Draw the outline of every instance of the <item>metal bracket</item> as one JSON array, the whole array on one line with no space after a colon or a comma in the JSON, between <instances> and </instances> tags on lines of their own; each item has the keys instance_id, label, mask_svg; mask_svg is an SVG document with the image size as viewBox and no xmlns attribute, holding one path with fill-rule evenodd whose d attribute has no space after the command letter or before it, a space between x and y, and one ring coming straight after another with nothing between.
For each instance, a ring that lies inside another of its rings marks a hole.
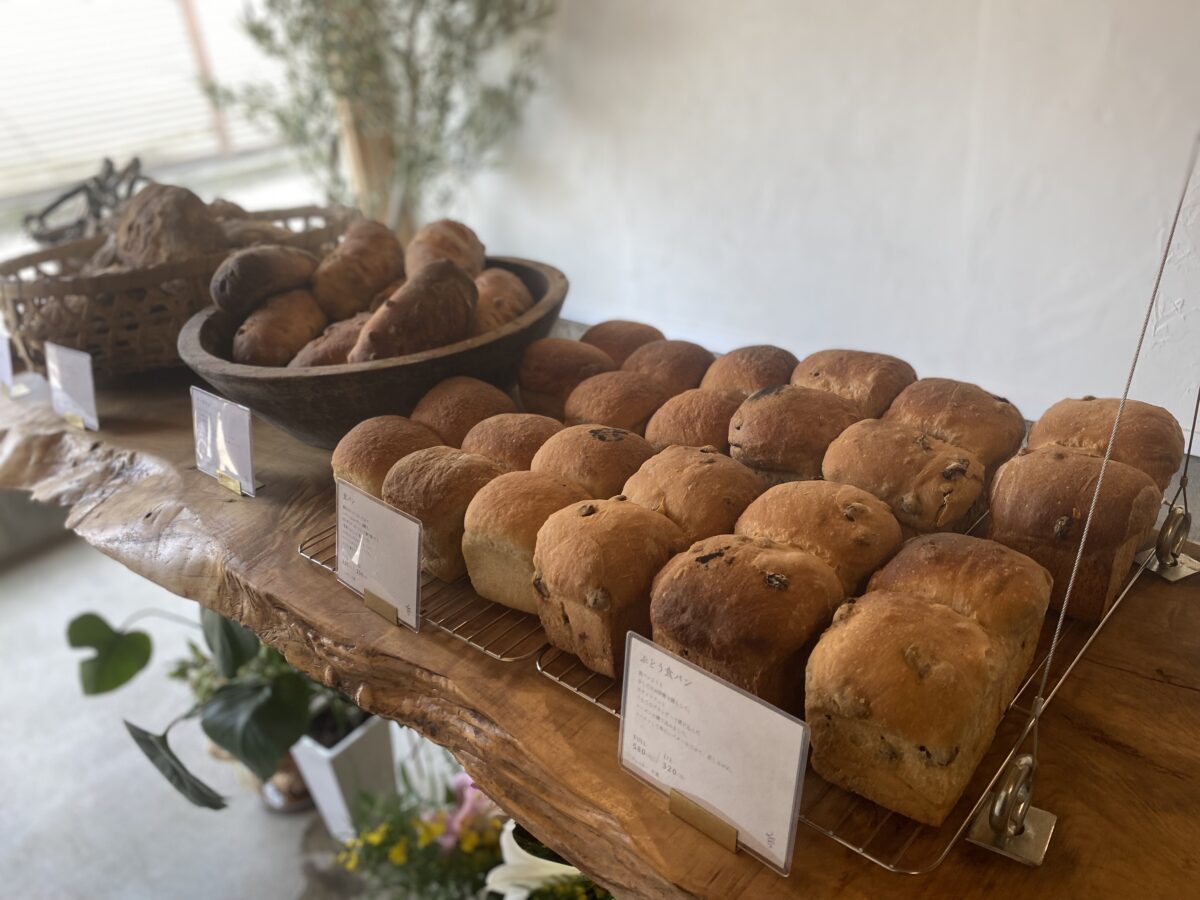
<instances>
[{"instance_id":1,"label":"metal bracket","mask_svg":"<svg viewBox=\"0 0 1200 900\"><path fill-rule=\"evenodd\" d=\"M738 833L737 828L711 812L677 789L671 789L669 796L669 812L703 833L728 851L737 853Z\"/></svg>"},{"instance_id":2,"label":"metal bracket","mask_svg":"<svg viewBox=\"0 0 1200 900\"><path fill-rule=\"evenodd\" d=\"M968 834L969 841L1029 866L1038 866L1042 863L1057 820L1053 814L1032 806L1031 801L1037 766L1033 756L1025 754L1013 759L996 791L991 794L988 802L977 814Z\"/></svg>"},{"instance_id":3,"label":"metal bracket","mask_svg":"<svg viewBox=\"0 0 1200 900\"><path fill-rule=\"evenodd\" d=\"M1183 552L1190 531L1191 515L1182 507L1175 505L1170 507L1159 533L1155 547L1141 552L1135 558L1139 565L1149 560L1146 568L1169 582L1176 582L1200 571L1200 562Z\"/></svg>"}]
</instances>

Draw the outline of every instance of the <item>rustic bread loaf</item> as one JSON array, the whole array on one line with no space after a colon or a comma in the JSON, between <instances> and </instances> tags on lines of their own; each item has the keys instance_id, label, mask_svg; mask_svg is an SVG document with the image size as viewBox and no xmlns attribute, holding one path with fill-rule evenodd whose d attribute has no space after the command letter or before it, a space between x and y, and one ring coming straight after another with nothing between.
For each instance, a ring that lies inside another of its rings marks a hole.
<instances>
[{"instance_id":1,"label":"rustic bread loaf","mask_svg":"<svg viewBox=\"0 0 1200 900\"><path fill-rule=\"evenodd\" d=\"M860 418L857 410L851 402L829 392L784 384L777 384L752 393L741 405L730 420L728 440L732 457L752 468L771 484L820 478L823 458L830 442Z\"/></svg>"},{"instance_id":2,"label":"rustic bread loaf","mask_svg":"<svg viewBox=\"0 0 1200 900\"><path fill-rule=\"evenodd\" d=\"M665 336L656 328L647 324L625 320L610 320L590 326L580 339L599 348L612 358L616 366L621 366L633 351L650 342L665 340Z\"/></svg>"},{"instance_id":3,"label":"rustic bread loaf","mask_svg":"<svg viewBox=\"0 0 1200 900\"><path fill-rule=\"evenodd\" d=\"M380 499L384 481L392 466L401 458L416 451L441 445L440 438L425 426L401 416L386 415L367 419L355 426L339 441L332 454L332 467L334 477L345 481Z\"/></svg>"},{"instance_id":4,"label":"rustic bread loaf","mask_svg":"<svg viewBox=\"0 0 1200 900\"><path fill-rule=\"evenodd\" d=\"M792 544L817 556L831 566L841 579L846 596L857 595L865 585L869 576L896 553L902 542L901 529L887 504L866 491L852 486L822 481L791 482L771 488L748 506L735 525L735 533L767 538L779 543Z\"/></svg>"},{"instance_id":5,"label":"rustic bread loaf","mask_svg":"<svg viewBox=\"0 0 1200 900\"><path fill-rule=\"evenodd\" d=\"M382 500L422 521L422 566L425 571L443 581L454 581L467 573L462 550L465 514L470 501L481 488L505 471L500 464L481 456L444 446L436 446L410 453L398 460L388 472L382 488Z\"/></svg>"},{"instance_id":6,"label":"rustic bread loaf","mask_svg":"<svg viewBox=\"0 0 1200 900\"><path fill-rule=\"evenodd\" d=\"M534 585L539 616L551 645L576 655L587 668L610 677L619 677L623 668L626 633L631 630L643 635L650 635L650 593L654 577L670 558L687 546L680 528L667 518L623 499L578 502L551 514L538 532L534 556Z\"/></svg>"},{"instance_id":7,"label":"rustic bread loaf","mask_svg":"<svg viewBox=\"0 0 1200 900\"><path fill-rule=\"evenodd\" d=\"M896 357L884 354L854 350L834 349L819 351L808 356L795 367L790 380L792 384L829 391L854 403L863 418L876 418L881 416L898 394L909 385L916 381L916 373L908 363Z\"/></svg>"},{"instance_id":8,"label":"rustic bread loaf","mask_svg":"<svg viewBox=\"0 0 1200 900\"><path fill-rule=\"evenodd\" d=\"M642 437L623 429L594 425L569 426L549 437L533 457L530 469L555 475L580 485L593 497L608 498L618 494L625 483L655 451Z\"/></svg>"},{"instance_id":9,"label":"rustic bread loaf","mask_svg":"<svg viewBox=\"0 0 1200 900\"><path fill-rule=\"evenodd\" d=\"M248 211L240 205L232 201L219 197L206 204L211 217L218 222L233 220L246 220L249 216Z\"/></svg>"},{"instance_id":10,"label":"rustic bread loaf","mask_svg":"<svg viewBox=\"0 0 1200 900\"><path fill-rule=\"evenodd\" d=\"M746 397L766 387L788 383L798 363L797 358L787 350L770 345L755 345L737 349L718 357L708 369L700 385L703 389L734 392Z\"/></svg>"},{"instance_id":11,"label":"rustic bread loaf","mask_svg":"<svg viewBox=\"0 0 1200 900\"><path fill-rule=\"evenodd\" d=\"M732 533L736 522L747 506L762 493L764 486L760 478L751 470L710 447L672 446L646 460L625 483L622 492L630 501L664 515L681 527L689 543L714 535Z\"/></svg>"},{"instance_id":12,"label":"rustic bread loaf","mask_svg":"<svg viewBox=\"0 0 1200 900\"><path fill-rule=\"evenodd\" d=\"M654 642L778 707L799 716L803 714L805 666L812 644L829 622L843 595L840 581L829 566L810 553L765 539L725 534L703 539L670 560L654 580L651 598L651 623Z\"/></svg>"},{"instance_id":13,"label":"rustic bread loaf","mask_svg":"<svg viewBox=\"0 0 1200 900\"><path fill-rule=\"evenodd\" d=\"M1185 450L1184 437L1180 423L1164 408L1135 400L1127 400L1113 449L1112 459L1134 466L1149 475L1164 493L1182 463ZM1065 399L1053 405L1030 429L1028 445L1031 449L1055 445L1102 457L1105 453L1120 400L1116 398L1102 399L1088 396L1081 399Z\"/></svg>"},{"instance_id":14,"label":"rustic bread loaf","mask_svg":"<svg viewBox=\"0 0 1200 900\"><path fill-rule=\"evenodd\" d=\"M517 411L516 405L508 395L492 385L475 378L463 376L454 376L439 383L424 395L413 410L410 418L425 425L441 437L443 443L452 447L459 447L466 435L475 425L493 416Z\"/></svg>"},{"instance_id":15,"label":"rustic bread loaf","mask_svg":"<svg viewBox=\"0 0 1200 900\"><path fill-rule=\"evenodd\" d=\"M332 323L317 337L304 346L288 364L289 367L301 368L345 364L349 353L370 316L370 312L364 312L347 319Z\"/></svg>"},{"instance_id":16,"label":"rustic bread loaf","mask_svg":"<svg viewBox=\"0 0 1200 900\"><path fill-rule=\"evenodd\" d=\"M382 223L360 219L349 226L337 247L320 262L313 276L313 288L317 301L330 319L334 321L348 318L367 309L372 300L381 289L404 275L404 252L394 233Z\"/></svg>"},{"instance_id":17,"label":"rustic bread loaf","mask_svg":"<svg viewBox=\"0 0 1200 900\"><path fill-rule=\"evenodd\" d=\"M712 446L722 453L729 454L728 432L730 420L742 402L741 395L704 390L696 388L685 391L670 398L655 412L646 425L645 437L657 451L671 445L700 447Z\"/></svg>"},{"instance_id":18,"label":"rustic bread loaf","mask_svg":"<svg viewBox=\"0 0 1200 900\"><path fill-rule=\"evenodd\" d=\"M479 335L495 329L515 319L534 306L534 300L524 282L509 270L494 267L486 269L474 278L478 293L478 301L474 312L471 335Z\"/></svg>"},{"instance_id":19,"label":"rustic bread loaf","mask_svg":"<svg viewBox=\"0 0 1200 900\"><path fill-rule=\"evenodd\" d=\"M562 423L549 417L527 413L502 413L483 419L471 428L463 439L461 446L464 451L480 454L495 460L511 470L528 470L537 451L550 437L563 429Z\"/></svg>"},{"instance_id":20,"label":"rustic bread loaf","mask_svg":"<svg viewBox=\"0 0 1200 900\"><path fill-rule=\"evenodd\" d=\"M272 297L250 314L237 330L233 338L232 357L234 362L250 365L284 367L307 344L322 333L328 321L311 293L300 288Z\"/></svg>"},{"instance_id":21,"label":"rustic bread loaf","mask_svg":"<svg viewBox=\"0 0 1200 900\"><path fill-rule=\"evenodd\" d=\"M521 401L526 411L553 417L561 420L564 416L564 405L567 398L579 383L595 375L615 370L616 366L608 355L592 345L561 338L544 338L531 343L524 352L518 373L518 382Z\"/></svg>"},{"instance_id":22,"label":"rustic bread loaf","mask_svg":"<svg viewBox=\"0 0 1200 900\"><path fill-rule=\"evenodd\" d=\"M456 264L473 278L479 275L485 268L485 248L473 230L461 222L444 219L426 224L417 230L409 244L405 256L405 267L410 277L432 263L443 260Z\"/></svg>"},{"instance_id":23,"label":"rustic bread loaf","mask_svg":"<svg viewBox=\"0 0 1200 900\"><path fill-rule=\"evenodd\" d=\"M297 247L268 245L251 247L236 252L227 257L217 269L210 282L210 292L214 305L238 319L247 315L266 298L307 286L317 266L316 258Z\"/></svg>"},{"instance_id":24,"label":"rustic bread loaf","mask_svg":"<svg viewBox=\"0 0 1200 900\"><path fill-rule=\"evenodd\" d=\"M475 590L482 597L524 612L537 613L536 596L532 583L534 574L533 557L538 531L551 514L576 502L590 499L586 491L579 486L555 476L528 471L512 471L499 476L480 489L468 505L465 516L462 548L468 574Z\"/></svg>"},{"instance_id":25,"label":"rustic bread loaf","mask_svg":"<svg viewBox=\"0 0 1200 900\"><path fill-rule=\"evenodd\" d=\"M219 225L225 246L241 248L257 245L278 244L294 237L294 233L287 228L266 220L242 218L219 219Z\"/></svg>"},{"instance_id":26,"label":"rustic bread loaf","mask_svg":"<svg viewBox=\"0 0 1200 900\"><path fill-rule=\"evenodd\" d=\"M637 372L618 370L592 376L575 387L564 404L565 422L570 425L591 423L623 428L642 435L649 419L671 396L669 388L659 380Z\"/></svg>"},{"instance_id":27,"label":"rustic bread loaf","mask_svg":"<svg viewBox=\"0 0 1200 900\"><path fill-rule=\"evenodd\" d=\"M151 182L126 202L117 218L114 247L117 261L130 268L142 268L185 261L217 252L225 248L224 237L217 221L203 200L185 188Z\"/></svg>"},{"instance_id":28,"label":"rustic bread loaf","mask_svg":"<svg viewBox=\"0 0 1200 900\"><path fill-rule=\"evenodd\" d=\"M654 377L665 384L672 395L697 387L714 359L713 354L701 346L687 341L673 340L656 340L644 344L631 352L621 365L622 370L636 372Z\"/></svg>"}]
</instances>

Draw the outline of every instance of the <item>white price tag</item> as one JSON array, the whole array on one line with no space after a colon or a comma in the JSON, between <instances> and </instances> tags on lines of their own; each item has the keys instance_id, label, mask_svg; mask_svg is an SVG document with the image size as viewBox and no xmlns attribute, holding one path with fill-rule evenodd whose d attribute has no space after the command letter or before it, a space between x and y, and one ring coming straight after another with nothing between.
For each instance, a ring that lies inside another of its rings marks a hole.
<instances>
[{"instance_id":1,"label":"white price tag","mask_svg":"<svg viewBox=\"0 0 1200 900\"><path fill-rule=\"evenodd\" d=\"M377 612L382 612L374 604L380 601L395 612L395 620L415 631L419 630L420 621L422 524L418 520L346 482L337 480L337 579L357 593Z\"/></svg>"},{"instance_id":2,"label":"white price tag","mask_svg":"<svg viewBox=\"0 0 1200 900\"><path fill-rule=\"evenodd\" d=\"M223 484L249 497L255 497L256 485L254 477L251 432L251 411L246 406L234 403L193 385L190 390L192 403L195 457L198 470L215 478Z\"/></svg>"},{"instance_id":3,"label":"white price tag","mask_svg":"<svg viewBox=\"0 0 1200 900\"><path fill-rule=\"evenodd\" d=\"M790 870L808 743L808 725L630 631L627 637L620 726L619 759L624 768L668 794L674 790L737 830L738 844L784 875Z\"/></svg>"},{"instance_id":4,"label":"white price tag","mask_svg":"<svg viewBox=\"0 0 1200 900\"><path fill-rule=\"evenodd\" d=\"M44 346L52 406L55 412L71 423L92 430L99 429L91 356L85 352L48 342Z\"/></svg>"},{"instance_id":5,"label":"white price tag","mask_svg":"<svg viewBox=\"0 0 1200 900\"><path fill-rule=\"evenodd\" d=\"M11 394L13 389L14 377L11 343L8 333L0 326L0 384Z\"/></svg>"}]
</instances>

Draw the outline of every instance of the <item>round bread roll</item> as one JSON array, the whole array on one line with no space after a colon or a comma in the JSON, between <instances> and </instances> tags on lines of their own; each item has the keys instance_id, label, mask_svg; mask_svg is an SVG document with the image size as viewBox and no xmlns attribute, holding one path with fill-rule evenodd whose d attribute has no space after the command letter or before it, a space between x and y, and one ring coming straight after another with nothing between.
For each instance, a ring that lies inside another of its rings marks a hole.
<instances>
[{"instance_id":1,"label":"round bread roll","mask_svg":"<svg viewBox=\"0 0 1200 900\"><path fill-rule=\"evenodd\" d=\"M514 413L518 410L512 399L500 389L478 379L464 376L454 376L441 382L423 396L412 412L412 419L425 425L439 435L445 445L459 447L467 433L476 425L487 418L504 413Z\"/></svg>"},{"instance_id":2,"label":"round bread roll","mask_svg":"<svg viewBox=\"0 0 1200 900\"><path fill-rule=\"evenodd\" d=\"M475 284L459 267L449 262L441 261L430 264L411 277L374 311L360 333L358 340L348 357L348 362L364 362L416 353L456 342L468 336L477 295Z\"/></svg>"},{"instance_id":3,"label":"round bread roll","mask_svg":"<svg viewBox=\"0 0 1200 900\"><path fill-rule=\"evenodd\" d=\"M334 477L345 481L378 498L382 498L382 488L388 472L398 460L416 451L441 445L440 438L428 428L403 416L385 415L364 420L353 428L339 441L332 454L332 467Z\"/></svg>"},{"instance_id":4,"label":"round bread roll","mask_svg":"<svg viewBox=\"0 0 1200 900\"><path fill-rule=\"evenodd\" d=\"M866 491L852 486L822 481L789 482L769 489L747 507L735 525L735 532L797 546L824 560L838 573L847 596L857 596L871 574L895 554L902 544L901 528L887 504Z\"/></svg>"},{"instance_id":5,"label":"round bread roll","mask_svg":"<svg viewBox=\"0 0 1200 900\"><path fill-rule=\"evenodd\" d=\"M313 290L318 303L329 318L334 321L348 318L368 308L372 300L381 289L404 275L404 252L394 233L383 224L369 220L360 220L350 225L338 246L321 261L313 276Z\"/></svg>"},{"instance_id":6,"label":"round bread roll","mask_svg":"<svg viewBox=\"0 0 1200 900\"><path fill-rule=\"evenodd\" d=\"M616 366L608 355L592 345L562 338L544 338L531 343L524 352L518 373L521 402L527 411L562 419L566 399L578 384L594 375L614 370Z\"/></svg>"},{"instance_id":7,"label":"round bread roll","mask_svg":"<svg viewBox=\"0 0 1200 900\"><path fill-rule=\"evenodd\" d=\"M788 383L798 363L796 357L788 351L771 345L755 345L737 349L718 357L707 370L699 386L706 389L738 393L745 397L763 388Z\"/></svg>"},{"instance_id":8,"label":"round bread roll","mask_svg":"<svg viewBox=\"0 0 1200 900\"><path fill-rule=\"evenodd\" d=\"M642 434L650 417L671 396L669 388L662 382L650 376L635 372L618 370L593 376L580 383L570 394L564 405L565 420L569 425L592 423L614 426Z\"/></svg>"},{"instance_id":9,"label":"round bread roll","mask_svg":"<svg viewBox=\"0 0 1200 900\"><path fill-rule=\"evenodd\" d=\"M531 464L531 470L549 473L579 484L593 497L608 498L618 494L625 483L654 452L653 448L641 437L627 430L612 427L586 424L567 427L550 437L535 454Z\"/></svg>"},{"instance_id":10,"label":"round bread roll","mask_svg":"<svg viewBox=\"0 0 1200 900\"><path fill-rule=\"evenodd\" d=\"M214 303L218 308L239 319L247 315L267 297L278 295L307 285L317 266L317 259L310 254L296 247L267 245L251 247L236 252L227 257L217 269L210 282L210 293Z\"/></svg>"},{"instance_id":11,"label":"round bread roll","mask_svg":"<svg viewBox=\"0 0 1200 900\"><path fill-rule=\"evenodd\" d=\"M294 290L270 298L260 307L252 312L239 327L233 338L232 357L234 362L258 366L284 367L303 348L323 331L329 321L308 290Z\"/></svg>"},{"instance_id":12,"label":"round bread roll","mask_svg":"<svg viewBox=\"0 0 1200 900\"><path fill-rule=\"evenodd\" d=\"M405 268L410 277L432 263L443 260L456 264L473 279L485 269L485 248L473 230L464 224L453 220L444 219L425 224L415 233L405 253Z\"/></svg>"},{"instance_id":13,"label":"round bread roll","mask_svg":"<svg viewBox=\"0 0 1200 900\"><path fill-rule=\"evenodd\" d=\"M653 414L645 428L645 437L657 451L671 445L679 445L696 447L711 446L726 454L729 450L728 433L730 420L744 399L739 395L694 388L671 397Z\"/></svg>"},{"instance_id":14,"label":"round bread roll","mask_svg":"<svg viewBox=\"0 0 1200 900\"><path fill-rule=\"evenodd\" d=\"M763 492L764 484L754 472L711 447L702 448L671 446L647 460L625 483L622 493L631 501L667 516L682 529L689 543L714 535L732 533L736 522L747 506Z\"/></svg>"},{"instance_id":15,"label":"round bread roll","mask_svg":"<svg viewBox=\"0 0 1200 900\"><path fill-rule=\"evenodd\" d=\"M714 359L713 354L701 346L687 341L673 340L650 341L630 353L621 366L622 370L642 373L657 378L665 384L673 395L697 387Z\"/></svg>"},{"instance_id":16,"label":"round bread roll","mask_svg":"<svg viewBox=\"0 0 1200 900\"><path fill-rule=\"evenodd\" d=\"M349 353L370 316L370 312L362 312L348 319L332 323L319 335L302 348L288 364L289 367L301 368L345 364Z\"/></svg>"},{"instance_id":17,"label":"round bread roll","mask_svg":"<svg viewBox=\"0 0 1200 900\"><path fill-rule=\"evenodd\" d=\"M612 358L616 366L622 366L631 353L646 343L665 340L665 336L656 328L647 324L625 320L609 320L592 325L582 336L580 340L599 348Z\"/></svg>"},{"instance_id":18,"label":"round bread roll","mask_svg":"<svg viewBox=\"0 0 1200 900\"><path fill-rule=\"evenodd\" d=\"M476 592L482 597L524 612L537 613L536 595L532 585L534 574L533 557L538 531L551 514L575 502L589 499L587 492L580 486L548 474L528 471L513 471L499 476L480 489L468 506L465 515L462 548L468 574Z\"/></svg>"},{"instance_id":19,"label":"round bread roll","mask_svg":"<svg viewBox=\"0 0 1200 900\"><path fill-rule=\"evenodd\" d=\"M525 284L517 275L505 269L493 267L486 269L474 278L478 293L478 300L474 313L471 334L478 335L493 330L515 319L534 306L534 300Z\"/></svg>"},{"instance_id":20,"label":"round bread roll","mask_svg":"<svg viewBox=\"0 0 1200 900\"><path fill-rule=\"evenodd\" d=\"M550 437L563 429L563 423L549 417L527 413L503 413L485 418L473 426L463 439L461 447L464 451L483 455L495 460L511 470L528 470L537 451Z\"/></svg>"},{"instance_id":21,"label":"round bread roll","mask_svg":"<svg viewBox=\"0 0 1200 900\"><path fill-rule=\"evenodd\" d=\"M795 367L790 380L795 385L829 391L854 403L863 418L879 418L904 388L916 381L916 373L910 365L899 358L884 354L853 350L834 349L821 351L808 356Z\"/></svg>"},{"instance_id":22,"label":"round bread roll","mask_svg":"<svg viewBox=\"0 0 1200 900\"><path fill-rule=\"evenodd\" d=\"M444 446L436 446L410 453L396 462L386 476L382 490L382 500L418 519L422 522L422 569L445 582L455 581L467 572L462 550L465 514L470 501L483 486L505 471L500 464L485 457Z\"/></svg>"},{"instance_id":23,"label":"round bread roll","mask_svg":"<svg viewBox=\"0 0 1200 900\"><path fill-rule=\"evenodd\" d=\"M857 410L849 401L829 392L781 384L758 390L745 400L730 420L728 438L732 457L753 468L771 484L820 478L822 461L830 442L860 418Z\"/></svg>"}]
</instances>

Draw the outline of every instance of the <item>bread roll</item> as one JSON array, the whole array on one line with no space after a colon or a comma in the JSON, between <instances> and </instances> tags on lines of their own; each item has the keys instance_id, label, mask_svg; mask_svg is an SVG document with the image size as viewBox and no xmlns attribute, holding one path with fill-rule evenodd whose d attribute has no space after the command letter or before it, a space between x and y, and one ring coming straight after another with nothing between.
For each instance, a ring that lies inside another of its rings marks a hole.
<instances>
[{"instance_id":1,"label":"bread roll","mask_svg":"<svg viewBox=\"0 0 1200 900\"><path fill-rule=\"evenodd\" d=\"M454 581L467 573L462 550L465 514L470 501L481 488L504 471L500 464L481 456L444 446L436 446L410 453L396 462L386 476L382 490L382 500L422 521L422 566L424 571L446 582Z\"/></svg>"},{"instance_id":2,"label":"bread roll","mask_svg":"<svg viewBox=\"0 0 1200 900\"><path fill-rule=\"evenodd\" d=\"M117 260L126 267L141 268L186 261L221 251L224 246L224 238L219 225L203 201L187 188L150 182L127 201L117 217L115 251Z\"/></svg>"},{"instance_id":3,"label":"bread roll","mask_svg":"<svg viewBox=\"0 0 1200 900\"><path fill-rule=\"evenodd\" d=\"M337 247L321 261L313 276L314 294L328 317L334 321L348 318L367 309L375 295L384 287L404 275L404 251L392 231L381 223L369 220L359 220L349 226Z\"/></svg>"},{"instance_id":4,"label":"bread roll","mask_svg":"<svg viewBox=\"0 0 1200 900\"><path fill-rule=\"evenodd\" d=\"M538 531L551 514L575 502L591 499L580 486L554 476L530 471L513 471L499 476L480 489L467 507L464 523L463 553L469 577L476 592L482 597L523 612L537 613L536 596L532 583L534 574L533 556Z\"/></svg>"},{"instance_id":5,"label":"bread roll","mask_svg":"<svg viewBox=\"0 0 1200 900\"><path fill-rule=\"evenodd\" d=\"M742 402L740 395L697 389L691 389L670 398L653 414L646 426L645 437L657 451L671 445L677 445L698 447L713 446L722 453L729 454L728 432L730 420Z\"/></svg>"},{"instance_id":6,"label":"bread roll","mask_svg":"<svg viewBox=\"0 0 1200 900\"><path fill-rule=\"evenodd\" d=\"M524 413L503 413L486 418L474 425L462 440L462 450L479 454L495 460L511 470L528 470L537 451L550 437L563 429L562 423L546 416Z\"/></svg>"},{"instance_id":7,"label":"bread roll","mask_svg":"<svg viewBox=\"0 0 1200 900\"><path fill-rule=\"evenodd\" d=\"M247 220L250 214L241 205L223 198L216 198L207 204L208 210L211 217L220 222L231 220Z\"/></svg>"},{"instance_id":8,"label":"bread roll","mask_svg":"<svg viewBox=\"0 0 1200 900\"><path fill-rule=\"evenodd\" d=\"M517 411L516 405L508 395L492 385L477 379L463 376L454 376L441 382L423 396L412 412L412 419L425 425L441 437L443 443L452 447L459 447L467 433L477 424L493 416Z\"/></svg>"},{"instance_id":9,"label":"bread roll","mask_svg":"<svg viewBox=\"0 0 1200 900\"><path fill-rule=\"evenodd\" d=\"M597 347L611 357L617 366L621 366L632 352L646 343L665 340L665 336L656 328L647 324L625 320L610 320L598 323L588 328L582 336L581 341Z\"/></svg>"},{"instance_id":10,"label":"bread roll","mask_svg":"<svg viewBox=\"0 0 1200 900\"><path fill-rule=\"evenodd\" d=\"M863 418L879 418L901 391L916 380L916 374L911 365L891 355L854 350L833 349L821 351L808 356L795 367L790 380L795 385L830 391L854 403Z\"/></svg>"},{"instance_id":11,"label":"bread roll","mask_svg":"<svg viewBox=\"0 0 1200 900\"><path fill-rule=\"evenodd\" d=\"M345 364L349 353L370 316L370 312L362 312L352 318L332 323L317 337L304 346L288 364L289 367L301 368Z\"/></svg>"},{"instance_id":12,"label":"bread roll","mask_svg":"<svg viewBox=\"0 0 1200 900\"><path fill-rule=\"evenodd\" d=\"M317 265L317 259L300 248L268 245L252 247L232 253L217 269L210 282L210 291L214 305L238 319L245 317L266 298L306 286L312 277Z\"/></svg>"},{"instance_id":13,"label":"bread roll","mask_svg":"<svg viewBox=\"0 0 1200 900\"><path fill-rule=\"evenodd\" d=\"M888 503L900 524L914 533L967 530L981 514L979 501L984 492L982 464L967 450L947 444L914 428L878 419L867 419L850 426L829 444L823 463L823 477L828 481L854 485L868 491Z\"/></svg>"},{"instance_id":14,"label":"bread roll","mask_svg":"<svg viewBox=\"0 0 1200 900\"><path fill-rule=\"evenodd\" d=\"M643 635L650 635L650 595L653 578L672 556L685 548L687 542L679 528L665 517L625 500L591 500L574 504L551 514L538 532L534 556L534 584L540 620L552 645L576 655L587 668L610 677L618 677L623 669L626 634L631 630Z\"/></svg>"},{"instance_id":15,"label":"bread roll","mask_svg":"<svg viewBox=\"0 0 1200 900\"><path fill-rule=\"evenodd\" d=\"M895 554L902 542L901 529L887 504L865 491L852 486L822 481L790 482L769 489L747 507L735 524L735 532L797 546L817 556L831 566L838 575L848 596L858 595L871 574Z\"/></svg>"},{"instance_id":16,"label":"bread roll","mask_svg":"<svg viewBox=\"0 0 1200 900\"><path fill-rule=\"evenodd\" d=\"M471 334L478 335L493 330L515 319L534 306L534 300L524 282L512 272L502 268L487 268L476 277L475 282L478 292L478 300L474 313Z\"/></svg>"},{"instance_id":17,"label":"bread roll","mask_svg":"<svg viewBox=\"0 0 1200 900\"><path fill-rule=\"evenodd\" d=\"M1180 423L1164 408L1135 400L1127 400L1113 450L1112 459L1134 466L1149 475L1164 493L1183 461L1185 451L1184 436ZM1029 429L1029 449L1055 445L1101 457L1105 454L1119 403L1117 398L1099 399L1091 396L1080 399L1066 399L1055 404Z\"/></svg>"},{"instance_id":18,"label":"bread roll","mask_svg":"<svg viewBox=\"0 0 1200 900\"><path fill-rule=\"evenodd\" d=\"M714 535L732 533L736 522L747 506L763 492L764 484L754 472L711 447L700 448L672 446L646 460L625 483L622 492L630 501L667 516L682 529L689 543Z\"/></svg>"},{"instance_id":19,"label":"bread roll","mask_svg":"<svg viewBox=\"0 0 1200 900\"><path fill-rule=\"evenodd\" d=\"M840 581L829 566L809 553L761 538L725 534L706 538L670 560L653 581L650 617L654 642L778 707L799 716L803 714L804 670L814 640L828 624L843 595Z\"/></svg>"},{"instance_id":20,"label":"bread roll","mask_svg":"<svg viewBox=\"0 0 1200 900\"><path fill-rule=\"evenodd\" d=\"M249 365L283 367L307 344L320 334L327 324L327 320L311 293L306 290L294 290L270 298L260 307L252 312L237 330L233 338L232 357L234 362Z\"/></svg>"},{"instance_id":21,"label":"bread roll","mask_svg":"<svg viewBox=\"0 0 1200 900\"><path fill-rule=\"evenodd\" d=\"M823 458L830 442L859 418L857 410L849 401L828 392L778 383L751 394L741 405L730 420L728 440L732 457L751 467L771 484L820 478Z\"/></svg>"},{"instance_id":22,"label":"bread roll","mask_svg":"<svg viewBox=\"0 0 1200 900\"><path fill-rule=\"evenodd\" d=\"M534 455L531 465L532 470L552 474L581 485L592 497L607 498L619 494L624 484L655 451L642 437L623 429L593 425L578 425L566 428L550 437Z\"/></svg>"},{"instance_id":23,"label":"bread roll","mask_svg":"<svg viewBox=\"0 0 1200 900\"><path fill-rule=\"evenodd\" d=\"M577 385L586 379L601 373L612 371L617 368L609 356L592 345L560 338L544 338L531 343L524 352L518 373L518 382L522 404L527 411L560 419L564 418L564 405L567 398Z\"/></svg>"},{"instance_id":24,"label":"bread roll","mask_svg":"<svg viewBox=\"0 0 1200 900\"><path fill-rule=\"evenodd\" d=\"M388 472L399 459L418 450L439 446L441 442L438 436L423 425L401 416L385 415L364 420L344 435L332 453L332 467L334 477L345 481L378 498L382 498L383 485Z\"/></svg>"},{"instance_id":25,"label":"bread roll","mask_svg":"<svg viewBox=\"0 0 1200 900\"><path fill-rule=\"evenodd\" d=\"M787 350L769 345L755 345L737 349L717 358L706 372L700 387L710 390L726 391L740 394L745 398L761 389L774 385L787 384L798 363L797 358Z\"/></svg>"},{"instance_id":26,"label":"bread roll","mask_svg":"<svg viewBox=\"0 0 1200 900\"><path fill-rule=\"evenodd\" d=\"M405 254L405 267L410 277L434 262L445 260L457 265L473 278L477 276L485 269L485 248L473 230L464 224L453 220L443 219L424 225L414 234Z\"/></svg>"},{"instance_id":27,"label":"bread roll","mask_svg":"<svg viewBox=\"0 0 1200 900\"><path fill-rule=\"evenodd\" d=\"M219 225L226 246L241 248L257 245L272 245L287 241L294 237L294 233L287 228L266 220L244 218L220 219Z\"/></svg>"},{"instance_id":28,"label":"bread roll","mask_svg":"<svg viewBox=\"0 0 1200 900\"><path fill-rule=\"evenodd\" d=\"M653 377L635 372L618 370L599 374L582 381L569 395L563 408L567 425L584 424L599 424L622 428L642 434L650 417L671 395L668 387Z\"/></svg>"},{"instance_id":29,"label":"bread roll","mask_svg":"<svg viewBox=\"0 0 1200 900\"><path fill-rule=\"evenodd\" d=\"M348 357L348 362L364 362L412 354L454 343L468 336L477 295L474 283L461 269L449 262L437 262L425 267L410 278L372 314Z\"/></svg>"},{"instance_id":30,"label":"bread roll","mask_svg":"<svg viewBox=\"0 0 1200 900\"><path fill-rule=\"evenodd\" d=\"M714 359L713 354L701 346L687 341L671 340L647 342L631 352L620 366L624 370L652 376L664 383L672 395L697 387Z\"/></svg>"}]
</instances>

